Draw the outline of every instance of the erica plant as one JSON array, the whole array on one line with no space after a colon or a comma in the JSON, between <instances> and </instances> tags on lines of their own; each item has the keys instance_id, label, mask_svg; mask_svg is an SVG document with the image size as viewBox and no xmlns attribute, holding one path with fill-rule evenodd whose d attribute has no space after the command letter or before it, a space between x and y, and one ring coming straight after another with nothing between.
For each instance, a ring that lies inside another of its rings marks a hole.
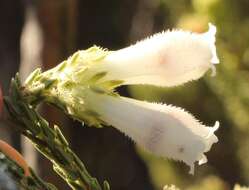
<instances>
[{"instance_id":1,"label":"erica plant","mask_svg":"<svg viewBox=\"0 0 249 190\"><path fill-rule=\"evenodd\" d=\"M210 150L211 146L219 140L214 133L219 128L219 121L213 127L204 125L184 109L160 103L151 103L120 96L115 90L117 86L138 84L145 85L152 85L162 87L171 87L201 78L210 68L214 76L216 72L215 66L219 61L216 54L215 41L216 27L210 23L207 33L200 34L179 30L161 32L126 48L115 51L110 51L96 46L77 52L54 68L44 72L38 69L31 73L24 84L20 84L18 77L13 80L9 97L5 97L5 103L11 119L19 126L19 131L31 140L37 149L52 161L56 172L74 189L101 189L97 181L88 174L84 165L71 150L68 143L57 126L51 128L45 120L34 109L41 101L55 106L74 119L92 126L98 127L104 125L109 125L115 127L129 137L146 150L158 156L182 161L189 165L191 174L193 174L195 161L201 164L208 162L204 153ZM103 189L109 189L109 185L105 181ZM2 104L0 100L0 109Z\"/></svg>"}]
</instances>

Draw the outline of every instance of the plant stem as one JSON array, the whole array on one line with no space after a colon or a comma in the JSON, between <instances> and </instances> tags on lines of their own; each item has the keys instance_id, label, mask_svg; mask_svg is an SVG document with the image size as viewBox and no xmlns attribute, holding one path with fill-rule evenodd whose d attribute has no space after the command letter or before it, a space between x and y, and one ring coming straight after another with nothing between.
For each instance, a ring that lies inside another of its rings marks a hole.
<instances>
[{"instance_id":1,"label":"plant stem","mask_svg":"<svg viewBox=\"0 0 249 190\"><path fill-rule=\"evenodd\" d=\"M72 189L77 190L110 190L109 184L105 181L103 187L101 187L96 178L91 177L81 160L77 157L75 153L71 150L67 141L60 130L58 126L49 126L49 123L37 113L32 105L27 102L23 96L22 92L22 88L17 74L16 77L12 80L10 89L10 93L8 97L4 97L4 101L10 117L12 121L16 124L20 132L32 141L33 145L45 156L52 162L53 168L59 176L61 176L68 184Z\"/></svg>"}]
</instances>

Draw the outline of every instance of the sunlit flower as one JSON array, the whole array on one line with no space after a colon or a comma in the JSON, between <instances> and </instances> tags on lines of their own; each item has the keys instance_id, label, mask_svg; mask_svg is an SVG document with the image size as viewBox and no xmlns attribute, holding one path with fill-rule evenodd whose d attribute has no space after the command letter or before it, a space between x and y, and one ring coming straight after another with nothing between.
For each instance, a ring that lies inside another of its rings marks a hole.
<instances>
[{"instance_id":1,"label":"sunlit flower","mask_svg":"<svg viewBox=\"0 0 249 190\"><path fill-rule=\"evenodd\" d=\"M95 65L94 69L109 73L103 80L123 80L125 84L149 84L159 86L174 86L193 80L195 80L203 76L205 72L212 68L212 74L215 75L215 68L213 64L219 63L216 53L215 42L215 38L216 28L210 23L208 32L201 34L188 32L180 30L175 30L163 32L154 35L131 46L117 51L113 51L108 54L102 62L101 64Z\"/></svg>"},{"instance_id":2,"label":"sunlit flower","mask_svg":"<svg viewBox=\"0 0 249 190\"><path fill-rule=\"evenodd\" d=\"M214 133L219 127L219 123L217 122L214 127L207 127L196 120L193 116L182 109L172 106L145 102L123 97L112 96L91 91L90 90L85 99L87 103L86 107L99 115L99 119L106 123L115 127L128 136L145 149L159 156L182 161L190 166L190 173L194 173L194 164L196 160L201 164L206 163L207 159L204 153L210 150L212 144L217 142L218 140Z\"/></svg>"},{"instance_id":3,"label":"sunlit flower","mask_svg":"<svg viewBox=\"0 0 249 190\"><path fill-rule=\"evenodd\" d=\"M159 86L173 86L181 84L200 78L211 68L215 75L215 68L213 64L219 63L216 55L215 42L216 27L210 24L210 30L203 34L198 34L177 30L160 33L126 48L116 51L108 51L95 46L86 50L76 52L73 56L56 67L43 73L39 70L34 71L28 78L25 83L25 90L34 97L38 96L43 100L48 102L60 108L75 119L95 126L104 124L115 127L124 133L145 149L159 156L182 161L190 166L190 173L194 173L194 164L197 160L201 164L207 161L206 156L203 154L211 149L212 144L218 141L217 137L214 135L214 131L218 129L219 123L217 122L214 127L208 127L202 124L198 121L190 114L182 109L172 106L145 102L123 97L114 92L115 87L126 84L149 84Z\"/></svg>"}]
</instances>

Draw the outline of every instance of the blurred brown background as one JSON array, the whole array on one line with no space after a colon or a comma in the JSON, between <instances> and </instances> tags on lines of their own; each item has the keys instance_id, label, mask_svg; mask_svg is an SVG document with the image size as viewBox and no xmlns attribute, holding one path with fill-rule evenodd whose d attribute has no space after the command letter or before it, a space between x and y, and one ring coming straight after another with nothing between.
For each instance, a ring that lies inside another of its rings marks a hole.
<instances>
[{"instance_id":1,"label":"blurred brown background","mask_svg":"<svg viewBox=\"0 0 249 190\"><path fill-rule=\"evenodd\" d=\"M111 0L107 1L93 0L0 0L0 80L6 95L11 77L20 69L23 78L36 67L40 66L45 70L54 66L64 60L76 50L88 48L94 44L113 50L124 47L156 32L176 27L187 29L198 32L206 31L208 22L215 24L218 30L217 39L217 48L221 64L217 68L218 75L212 79L209 75L198 81L182 86L170 89L165 89L146 86L136 86L119 88L121 95L130 96L143 100L156 101L180 106L185 108L206 124L213 125L216 120L221 121L221 127L217 134L220 140L208 154L209 161L206 165L197 167L196 174L192 176L188 175L188 168L184 164L155 157L134 146L133 142L113 128L107 127L100 129L90 128L68 119L58 111L42 105L41 111L48 120L63 126L63 130L70 142L73 148L84 162L92 175L97 177L101 183L105 179L109 181L112 190L145 190L160 189L167 184L174 184L182 189L193 190L197 189L208 190L222 190L230 189L237 183L249 186L249 42L249 0L178 0L174 1L166 0ZM5 126L0 127L0 138L8 141L19 150L23 152L29 162L45 180L52 182L61 189L68 189L64 182L52 172L51 164L32 150L27 142L14 132Z\"/></svg>"}]
</instances>

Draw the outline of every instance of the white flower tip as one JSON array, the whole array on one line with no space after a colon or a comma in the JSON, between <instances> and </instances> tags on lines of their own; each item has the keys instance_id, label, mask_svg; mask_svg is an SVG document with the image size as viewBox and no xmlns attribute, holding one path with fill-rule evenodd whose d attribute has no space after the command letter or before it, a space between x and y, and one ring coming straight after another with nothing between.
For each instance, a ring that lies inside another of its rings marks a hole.
<instances>
[{"instance_id":1,"label":"white flower tip","mask_svg":"<svg viewBox=\"0 0 249 190\"><path fill-rule=\"evenodd\" d=\"M218 129L220 125L218 121L216 121L214 125L214 126L209 128L209 132L206 138L204 139L207 139L206 144L207 142L206 148L200 156L199 159L197 159L199 165L201 165L207 163L208 159L207 158L204 154L204 152L208 152L210 149L213 143L217 143L218 141L218 139L214 134L215 131L218 130ZM195 166L194 162L192 163L187 163L187 166L188 164L190 168L189 173L190 174L194 175L194 166Z\"/></svg>"},{"instance_id":2,"label":"white flower tip","mask_svg":"<svg viewBox=\"0 0 249 190\"><path fill-rule=\"evenodd\" d=\"M202 157L198 162L199 166L200 165L207 163L207 161L208 161L206 156L203 154Z\"/></svg>"},{"instance_id":3,"label":"white flower tip","mask_svg":"<svg viewBox=\"0 0 249 190\"><path fill-rule=\"evenodd\" d=\"M206 156L203 154L202 153L201 158L198 162L199 166L200 165L207 163L207 161L208 161ZM189 173L189 174L194 175L195 165L195 163L190 163L192 164L188 164L190 168Z\"/></svg>"},{"instance_id":4,"label":"white flower tip","mask_svg":"<svg viewBox=\"0 0 249 190\"><path fill-rule=\"evenodd\" d=\"M216 135L214 135L214 133L217 129L218 131L219 126L219 122L217 121L216 121L214 126L213 127L209 127L209 132L205 138L206 140L207 145L206 143L206 147L204 151L204 152L208 152L211 148L211 147L213 144L218 142L218 139Z\"/></svg>"},{"instance_id":5,"label":"white flower tip","mask_svg":"<svg viewBox=\"0 0 249 190\"><path fill-rule=\"evenodd\" d=\"M216 121L214 125L210 131L210 132L207 138L208 138L213 135L213 134L217 129L218 131L218 129L220 125L219 121ZM216 143L218 140L217 138L217 140Z\"/></svg>"},{"instance_id":6,"label":"white flower tip","mask_svg":"<svg viewBox=\"0 0 249 190\"><path fill-rule=\"evenodd\" d=\"M215 40L216 31L217 31L216 27L211 23L209 23L209 29L207 33L206 31L206 37L208 41L209 45L211 49L212 55L211 61L209 61L213 64L218 64L219 62L219 60L216 53Z\"/></svg>"},{"instance_id":7,"label":"white flower tip","mask_svg":"<svg viewBox=\"0 0 249 190\"><path fill-rule=\"evenodd\" d=\"M211 135L217 130L218 130L220 125L219 121L216 121L214 127L212 129L212 134L209 135ZM215 135L214 143L217 143L218 141L218 139Z\"/></svg>"},{"instance_id":8,"label":"white flower tip","mask_svg":"<svg viewBox=\"0 0 249 190\"><path fill-rule=\"evenodd\" d=\"M207 157L203 154L202 153L201 158L198 162L198 165L201 165L207 163L208 161ZM194 175L195 165L195 163L190 163L192 164L188 164L190 168L189 173L189 174Z\"/></svg>"},{"instance_id":9,"label":"white flower tip","mask_svg":"<svg viewBox=\"0 0 249 190\"><path fill-rule=\"evenodd\" d=\"M214 131L218 130L218 129L220 125L219 121L216 121L214 127L213 126Z\"/></svg>"}]
</instances>

